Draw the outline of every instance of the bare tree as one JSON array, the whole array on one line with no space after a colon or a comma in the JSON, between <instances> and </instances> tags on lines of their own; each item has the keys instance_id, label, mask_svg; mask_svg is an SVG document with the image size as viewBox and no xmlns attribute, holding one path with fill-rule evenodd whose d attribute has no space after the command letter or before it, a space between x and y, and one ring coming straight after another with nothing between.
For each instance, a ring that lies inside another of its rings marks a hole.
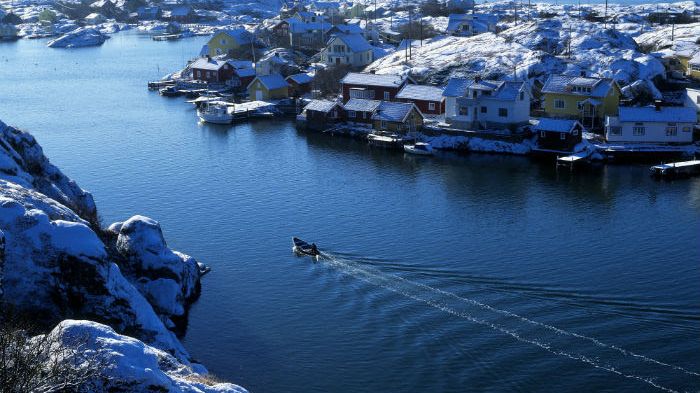
<instances>
[{"instance_id":1,"label":"bare tree","mask_svg":"<svg viewBox=\"0 0 700 393\"><path fill-rule=\"evenodd\" d=\"M0 323L0 393L31 392L42 393L65 392L81 392L94 390L94 384L98 382L102 371L107 364L106 359L88 345L89 337L67 337L61 328L48 334L31 336L34 326L25 322L8 321L6 313Z\"/></svg>"}]
</instances>

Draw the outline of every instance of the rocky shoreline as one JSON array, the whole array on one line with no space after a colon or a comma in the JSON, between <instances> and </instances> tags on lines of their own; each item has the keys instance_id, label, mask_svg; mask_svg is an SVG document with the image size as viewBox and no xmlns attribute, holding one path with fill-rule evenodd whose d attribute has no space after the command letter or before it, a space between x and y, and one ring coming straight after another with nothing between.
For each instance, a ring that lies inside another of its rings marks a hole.
<instances>
[{"instance_id":1,"label":"rocky shoreline","mask_svg":"<svg viewBox=\"0 0 700 393\"><path fill-rule=\"evenodd\" d=\"M64 334L79 333L90 338L91 346L110 360L98 389L107 390L126 386L138 390L155 387L170 391L194 391L245 392L241 387L226 383L205 384L206 368L194 361L176 337L177 322L186 319L188 305L199 296L201 275L207 268L192 257L169 248L157 221L137 215L104 229L100 225L93 197L48 161L38 142L29 134L0 122L0 239L4 240L4 251L0 256L0 304L22 315L29 316L47 332L55 326Z\"/></svg>"}]
</instances>

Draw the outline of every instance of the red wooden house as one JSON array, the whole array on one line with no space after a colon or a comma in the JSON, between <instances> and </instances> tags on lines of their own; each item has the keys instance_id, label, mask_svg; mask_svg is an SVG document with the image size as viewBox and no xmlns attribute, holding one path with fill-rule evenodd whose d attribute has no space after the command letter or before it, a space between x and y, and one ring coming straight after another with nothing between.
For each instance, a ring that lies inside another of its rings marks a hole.
<instances>
[{"instance_id":1,"label":"red wooden house","mask_svg":"<svg viewBox=\"0 0 700 393\"><path fill-rule=\"evenodd\" d=\"M341 81L343 104L352 98L376 100L393 101L398 93L408 82L408 77L388 74L382 75L370 73L358 73L350 72Z\"/></svg>"},{"instance_id":2,"label":"red wooden house","mask_svg":"<svg viewBox=\"0 0 700 393\"><path fill-rule=\"evenodd\" d=\"M204 81L211 83L223 83L231 79L234 71L234 67L226 61L213 59L208 56L198 59L190 65L193 79Z\"/></svg>"}]
</instances>

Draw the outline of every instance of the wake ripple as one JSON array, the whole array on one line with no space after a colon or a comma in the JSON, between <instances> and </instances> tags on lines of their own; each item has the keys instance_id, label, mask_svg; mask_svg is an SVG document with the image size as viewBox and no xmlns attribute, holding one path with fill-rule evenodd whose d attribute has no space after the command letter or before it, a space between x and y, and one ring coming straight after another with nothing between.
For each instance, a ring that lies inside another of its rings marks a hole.
<instances>
[{"instance_id":1,"label":"wake ripple","mask_svg":"<svg viewBox=\"0 0 700 393\"><path fill-rule=\"evenodd\" d=\"M552 354L578 361L598 369L627 378L639 381L666 392L696 391L700 381L700 373L661 361L627 350L615 345L607 344L595 338L572 332L530 319L512 312L495 308L487 304L395 275L385 273L375 268L359 264L351 259L324 252L322 262L352 276L368 283L388 290L455 316L487 327L507 335L518 341L536 346ZM517 328L506 328L506 323ZM550 340L544 340L548 333Z\"/></svg>"}]
</instances>

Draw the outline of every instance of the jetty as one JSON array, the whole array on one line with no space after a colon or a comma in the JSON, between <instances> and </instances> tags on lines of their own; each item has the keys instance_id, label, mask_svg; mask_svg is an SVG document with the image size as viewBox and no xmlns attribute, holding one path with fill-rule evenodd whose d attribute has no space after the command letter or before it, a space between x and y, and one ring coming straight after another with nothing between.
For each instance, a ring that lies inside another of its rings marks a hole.
<instances>
[{"instance_id":1,"label":"jetty","mask_svg":"<svg viewBox=\"0 0 700 393\"><path fill-rule=\"evenodd\" d=\"M590 151L582 151L566 156L558 156L556 161L557 167L564 166L568 166L571 170L576 166L587 162L590 155Z\"/></svg>"},{"instance_id":2,"label":"jetty","mask_svg":"<svg viewBox=\"0 0 700 393\"><path fill-rule=\"evenodd\" d=\"M667 178L688 177L700 174L700 160L691 160L689 161L685 161L656 165L649 168L652 176L660 178Z\"/></svg>"}]
</instances>

